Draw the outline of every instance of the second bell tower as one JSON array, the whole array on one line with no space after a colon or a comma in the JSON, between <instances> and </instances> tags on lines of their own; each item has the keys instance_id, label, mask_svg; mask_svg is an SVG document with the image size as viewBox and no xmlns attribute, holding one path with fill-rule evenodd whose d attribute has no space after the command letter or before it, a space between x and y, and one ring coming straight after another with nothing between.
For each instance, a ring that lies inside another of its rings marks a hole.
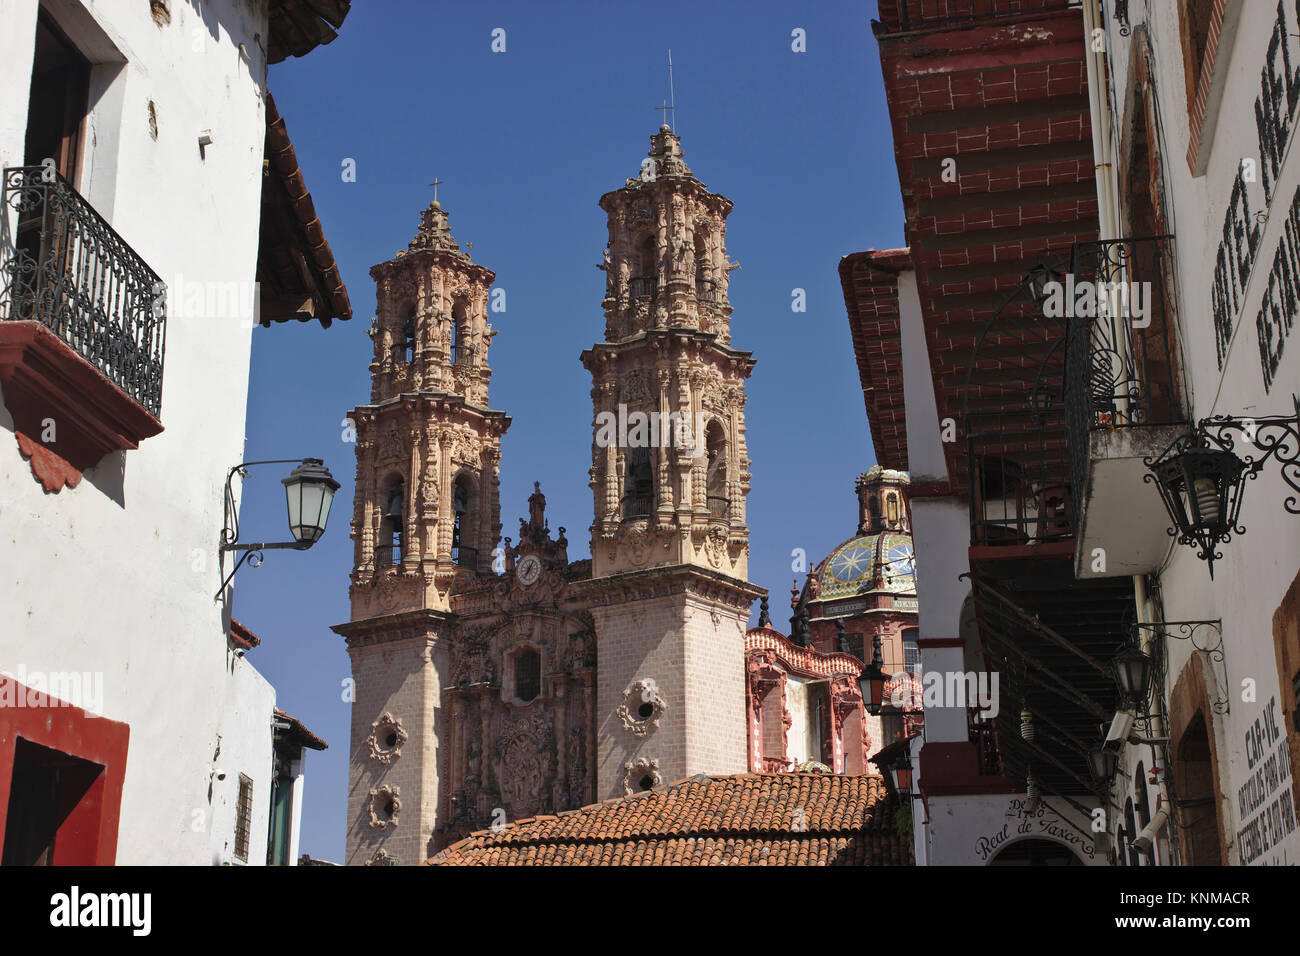
<instances>
[{"instance_id":1,"label":"second bell tower","mask_svg":"<svg viewBox=\"0 0 1300 956\"><path fill-rule=\"evenodd\" d=\"M424 212L416 235L405 250L370 270L377 284L370 401L348 413L356 429L356 487L352 528L351 621L333 628L347 639L353 679L347 863L416 863L429 856L449 747L440 739L447 719L440 713L455 626L449 603L452 591L490 572L500 531L498 480L501 438L511 421L503 412L488 408L488 348L494 333L487 320L492 271L471 262L451 235L446 214L435 200Z\"/></svg>"},{"instance_id":2,"label":"second bell tower","mask_svg":"<svg viewBox=\"0 0 1300 956\"><path fill-rule=\"evenodd\" d=\"M595 511L591 529L592 579L583 586L591 600L598 644L598 793L608 798L699 773L735 773L747 770L744 635L752 600L766 592L747 582L748 536L745 505L751 481L744 415L744 384L755 365L750 353L731 348L729 274L736 266L727 259L724 240L731 200L708 191L685 164L678 137L665 124L653 137L639 176L599 200L608 217L609 241L605 256L605 339L581 355L593 377L594 431L590 477Z\"/></svg>"}]
</instances>

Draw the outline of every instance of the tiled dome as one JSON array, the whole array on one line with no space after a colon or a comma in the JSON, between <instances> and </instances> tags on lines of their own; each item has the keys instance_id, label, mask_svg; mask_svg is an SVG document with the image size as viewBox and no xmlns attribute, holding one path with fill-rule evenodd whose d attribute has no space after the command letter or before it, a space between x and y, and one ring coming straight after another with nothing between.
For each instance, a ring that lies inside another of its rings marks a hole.
<instances>
[{"instance_id":1,"label":"tiled dome","mask_svg":"<svg viewBox=\"0 0 1300 956\"><path fill-rule=\"evenodd\" d=\"M823 563L818 574L818 600L827 600L864 594L876 589L876 567L882 564L884 575L883 590L903 594L915 594L915 568L912 539L908 534L889 532L854 537L837 547Z\"/></svg>"}]
</instances>

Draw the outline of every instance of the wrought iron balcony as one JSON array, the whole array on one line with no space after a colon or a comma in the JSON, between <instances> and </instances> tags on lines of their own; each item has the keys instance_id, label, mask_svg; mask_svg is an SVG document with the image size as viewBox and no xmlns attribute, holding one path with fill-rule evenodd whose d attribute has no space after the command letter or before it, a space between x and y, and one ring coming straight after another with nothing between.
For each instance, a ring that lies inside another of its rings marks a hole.
<instances>
[{"instance_id":1,"label":"wrought iron balcony","mask_svg":"<svg viewBox=\"0 0 1300 956\"><path fill-rule=\"evenodd\" d=\"M454 345L449 348L450 357L450 363L454 365L463 366L468 366L473 364L474 356L473 347L465 345Z\"/></svg>"},{"instance_id":2,"label":"wrought iron balcony","mask_svg":"<svg viewBox=\"0 0 1300 956\"><path fill-rule=\"evenodd\" d=\"M711 518L726 519L730 517L730 501L727 497L710 495L708 498L708 507Z\"/></svg>"},{"instance_id":3,"label":"wrought iron balcony","mask_svg":"<svg viewBox=\"0 0 1300 956\"><path fill-rule=\"evenodd\" d=\"M1077 244L1072 252L1069 282L1093 290L1097 307L1069 317L1064 388L1074 512L1079 516L1081 555L1091 555L1099 548L1109 556L1105 573L1081 562L1077 569L1081 576L1124 575L1152 570L1166 551L1167 539L1154 496L1149 508L1133 507L1134 498L1145 493L1143 458L1155 455L1186 430L1176 325L1168 294L1173 236L1154 236Z\"/></svg>"},{"instance_id":4,"label":"wrought iron balcony","mask_svg":"<svg viewBox=\"0 0 1300 956\"><path fill-rule=\"evenodd\" d=\"M464 545L453 545L452 550L452 558L456 565L460 567L475 570L478 568L478 560L479 554L478 549Z\"/></svg>"},{"instance_id":5,"label":"wrought iron balcony","mask_svg":"<svg viewBox=\"0 0 1300 956\"><path fill-rule=\"evenodd\" d=\"M4 169L3 194L6 233L0 246L0 320L41 322L124 393L155 417L160 413L166 319L165 285L151 268L63 177L42 167L13 167ZM10 215L18 219L15 234L8 235Z\"/></svg>"},{"instance_id":6,"label":"wrought iron balcony","mask_svg":"<svg viewBox=\"0 0 1300 956\"><path fill-rule=\"evenodd\" d=\"M723 297L719 285L716 281L708 279L697 279L695 284L696 298L699 302L714 304L721 304Z\"/></svg>"},{"instance_id":7,"label":"wrought iron balcony","mask_svg":"<svg viewBox=\"0 0 1300 956\"><path fill-rule=\"evenodd\" d=\"M641 276L628 279L629 295L632 300L645 299L653 300L657 298L657 276Z\"/></svg>"},{"instance_id":8,"label":"wrought iron balcony","mask_svg":"<svg viewBox=\"0 0 1300 956\"><path fill-rule=\"evenodd\" d=\"M1090 281L1096 289L1109 289L1105 306L1099 304L1095 315L1074 316L1069 324L1066 390L1072 426L1092 429L1180 423L1185 421L1177 400L1175 355L1171 343L1173 330L1167 304L1165 280L1170 263L1167 256L1171 235L1138 239L1124 239L1078 244L1074 247L1072 272L1075 285ZM1135 305L1142 307L1144 314L1135 314Z\"/></svg>"},{"instance_id":9,"label":"wrought iron balcony","mask_svg":"<svg viewBox=\"0 0 1300 956\"><path fill-rule=\"evenodd\" d=\"M400 545L377 545L374 549L374 564L376 568L387 567L400 564L402 560Z\"/></svg>"}]
</instances>

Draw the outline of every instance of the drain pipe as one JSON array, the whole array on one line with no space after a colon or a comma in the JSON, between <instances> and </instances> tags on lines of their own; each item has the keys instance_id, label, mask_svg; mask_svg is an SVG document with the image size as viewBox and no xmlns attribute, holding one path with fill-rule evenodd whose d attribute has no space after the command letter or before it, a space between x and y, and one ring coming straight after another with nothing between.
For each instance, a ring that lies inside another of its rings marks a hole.
<instances>
[{"instance_id":1,"label":"drain pipe","mask_svg":"<svg viewBox=\"0 0 1300 956\"><path fill-rule=\"evenodd\" d=\"M1084 41L1088 65L1088 90L1091 133L1098 198L1099 240L1117 238L1117 195L1115 189L1110 125L1108 121L1109 98L1106 94L1106 52L1094 50L1093 38L1096 30L1101 29L1105 38L1104 19L1098 0L1081 0L1084 25Z\"/></svg>"}]
</instances>

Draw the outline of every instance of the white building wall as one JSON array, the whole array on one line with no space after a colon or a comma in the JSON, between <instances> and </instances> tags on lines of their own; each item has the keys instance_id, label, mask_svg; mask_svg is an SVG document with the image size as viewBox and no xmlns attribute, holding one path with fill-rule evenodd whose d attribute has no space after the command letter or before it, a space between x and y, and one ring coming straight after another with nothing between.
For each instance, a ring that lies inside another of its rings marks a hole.
<instances>
[{"instance_id":1,"label":"white building wall","mask_svg":"<svg viewBox=\"0 0 1300 956\"><path fill-rule=\"evenodd\" d=\"M213 779L210 817L211 861L214 865L265 865L269 830L271 782L273 767L273 747L272 718L275 707L275 690L246 659L231 652L228 656L229 668L224 684L224 700L221 708L220 753L215 757L213 772L225 771L225 780ZM252 780L252 812L250 820L247 861L235 859L239 781L241 773Z\"/></svg>"},{"instance_id":2,"label":"white building wall","mask_svg":"<svg viewBox=\"0 0 1300 956\"><path fill-rule=\"evenodd\" d=\"M942 440L944 428L939 420L915 272L909 269L898 275L898 305L900 320L900 341L906 414L906 427L909 473L913 483L947 480L948 475ZM956 434L954 429L949 432L955 438Z\"/></svg>"},{"instance_id":3,"label":"white building wall","mask_svg":"<svg viewBox=\"0 0 1300 956\"><path fill-rule=\"evenodd\" d=\"M221 580L217 551L225 473L242 458L252 324L229 315L190 315L172 295L167 330L161 420L166 430L131 453L109 455L74 489L46 495L18 453L8 412L0 405L0 505L7 535L0 559L0 669L92 671L103 675L103 715L131 726L121 811L117 860L124 864L209 863L214 835L191 823L208 805L207 792L226 685L226 644L222 605L212 600ZM261 85L265 77L266 0L209 0L201 5L172 1L170 26L156 26L146 4L60 2L49 4L66 30L100 65L91 80L102 90L84 138L83 193L170 287L178 281L253 282L257 252L264 125ZM0 0L0 162L21 163L37 6L36 0ZM215 142L200 156L198 131L211 128ZM151 102L157 122L156 142L148 129Z\"/></svg>"},{"instance_id":4,"label":"white building wall","mask_svg":"<svg viewBox=\"0 0 1300 956\"><path fill-rule=\"evenodd\" d=\"M1119 37L1113 18L1107 18L1109 61L1121 116L1110 120L1117 139L1123 138L1142 108L1141 96L1126 96L1144 32L1150 36L1171 231L1176 235L1178 308L1182 357L1190 384L1193 421L1219 413L1239 417L1295 414L1291 396L1300 390L1300 337L1292 327L1270 388L1265 386L1257 319L1300 180L1300 164L1293 147L1300 121L1300 103L1289 118L1289 139L1270 201L1265 195L1255 104L1261 93L1261 71L1274 76L1284 70L1281 52L1270 59L1269 46L1277 28L1278 4L1232 2L1215 58L1216 87L1222 84L1221 100L1205 116L1212 135L1201 159L1205 174L1194 176L1186 159L1190 136L1177 4L1152 2L1130 4L1131 37ZM1221 790L1220 812L1228 827L1229 863L1241 863L1237 834L1257 813L1239 814L1238 791L1257 769L1247 758L1246 736L1270 702L1291 694L1291 686L1280 686L1272 638L1272 616L1300 566L1300 518L1283 511L1283 499L1294 494L1281 480L1277 463L1271 460L1246 488L1240 520L1248 531L1223 547L1212 582L1205 563L1187 546L1173 546L1159 577L1164 615L1169 620L1222 619L1227 683L1207 688L1212 699L1218 689L1228 697L1229 712L1214 720ZM1251 228L1258 229L1258 241L1221 369L1217 358L1211 289L1238 173L1243 178ZM1294 75L1300 64L1300 26L1294 4L1282 4L1286 53ZM1300 832L1293 831L1250 862L1300 862ZM1170 689L1193 651L1186 641L1169 641ZM1129 777L1139 753L1150 767L1150 750L1144 746L1126 755ZM1162 508L1153 490L1135 489L1146 507ZM1207 684L1221 679L1223 672L1206 661ZM1267 802L1291 787L1289 769ZM1285 754L1285 732L1278 716L1282 737L1267 749Z\"/></svg>"}]
</instances>

